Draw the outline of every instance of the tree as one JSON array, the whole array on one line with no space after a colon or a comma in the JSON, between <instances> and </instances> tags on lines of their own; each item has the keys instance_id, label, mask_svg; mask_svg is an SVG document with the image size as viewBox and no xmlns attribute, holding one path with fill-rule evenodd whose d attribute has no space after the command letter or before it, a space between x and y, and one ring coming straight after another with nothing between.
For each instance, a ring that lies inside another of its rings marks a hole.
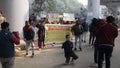
<instances>
[{"instance_id":1,"label":"tree","mask_svg":"<svg viewBox=\"0 0 120 68\"><path fill-rule=\"evenodd\" d=\"M80 17L85 18L87 15L87 11L86 6L83 6L80 2L79 4L77 0L56 0L56 7L55 11L59 12L60 13L74 13L76 17L79 17L82 18Z\"/></svg>"},{"instance_id":2,"label":"tree","mask_svg":"<svg viewBox=\"0 0 120 68\"><path fill-rule=\"evenodd\" d=\"M50 12L48 11L53 11L55 7L55 1L53 0L34 0L33 5L32 3L33 8L34 6L33 11L37 13L44 11Z\"/></svg>"},{"instance_id":3,"label":"tree","mask_svg":"<svg viewBox=\"0 0 120 68\"><path fill-rule=\"evenodd\" d=\"M32 3L33 9L33 11L36 13L40 14L42 12L48 13L51 12L56 12L61 14L64 13L74 13L74 14L79 16L80 17L84 17L84 19L87 14L86 11L87 11L86 8L81 4L77 2L79 1L75 0L34 0L33 5Z\"/></svg>"}]
</instances>

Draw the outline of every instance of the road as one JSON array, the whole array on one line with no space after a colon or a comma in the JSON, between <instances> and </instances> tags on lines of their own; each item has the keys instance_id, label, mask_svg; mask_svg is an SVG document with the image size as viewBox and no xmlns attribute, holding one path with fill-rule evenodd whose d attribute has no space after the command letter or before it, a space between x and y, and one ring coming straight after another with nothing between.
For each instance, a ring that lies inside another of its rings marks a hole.
<instances>
[{"instance_id":1,"label":"road","mask_svg":"<svg viewBox=\"0 0 120 68\"><path fill-rule=\"evenodd\" d=\"M64 62L65 64L64 52L61 48L61 44L57 44L53 47L50 45L46 45L48 46L43 49L42 49L41 53L37 48L35 51L35 56L32 58L29 56L26 57L24 56L25 52L24 50L20 52L20 55L15 58L15 63L14 67L15 66L14 68L92 68L92 67L89 66L92 64L93 64L93 47L89 45L88 46L88 41L87 43L83 43L82 47L82 51L80 51L74 52L79 56L78 60L75 61L74 64L65 65ZM114 48L113 54L111 60L111 68L119 68L120 66L120 44L119 46L120 42L120 35L119 35L116 40L115 44L116 46ZM98 67L93 67L93 68L97 68ZM1 64L0 67L1 68Z\"/></svg>"}]
</instances>

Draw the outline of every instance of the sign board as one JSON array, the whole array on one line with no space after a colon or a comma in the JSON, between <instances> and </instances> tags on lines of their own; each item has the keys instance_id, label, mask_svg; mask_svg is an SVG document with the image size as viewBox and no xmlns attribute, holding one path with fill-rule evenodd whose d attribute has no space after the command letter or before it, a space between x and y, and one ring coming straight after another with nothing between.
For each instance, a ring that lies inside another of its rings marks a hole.
<instances>
[{"instance_id":1,"label":"sign board","mask_svg":"<svg viewBox=\"0 0 120 68\"><path fill-rule=\"evenodd\" d=\"M50 23L53 22L58 22L59 20L59 13L48 13L48 17L47 15L48 20Z\"/></svg>"},{"instance_id":2,"label":"sign board","mask_svg":"<svg viewBox=\"0 0 120 68\"><path fill-rule=\"evenodd\" d=\"M63 13L63 20L68 21L74 21L75 19L75 17L73 13Z\"/></svg>"},{"instance_id":3,"label":"sign board","mask_svg":"<svg viewBox=\"0 0 120 68\"><path fill-rule=\"evenodd\" d=\"M53 24L45 24L46 31L45 34L46 32L45 42L48 43L54 42L61 43L65 41L66 39L65 38L66 34L70 34L68 35L72 36L71 29L72 25L67 25Z\"/></svg>"}]
</instances>

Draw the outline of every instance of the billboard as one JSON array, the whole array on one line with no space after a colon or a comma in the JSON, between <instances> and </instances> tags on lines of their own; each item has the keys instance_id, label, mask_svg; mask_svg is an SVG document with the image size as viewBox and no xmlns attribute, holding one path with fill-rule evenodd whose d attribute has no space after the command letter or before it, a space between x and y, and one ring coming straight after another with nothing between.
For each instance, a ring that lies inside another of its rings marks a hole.
<instances>
[{"instance_id":1,"label":"billboard","mask_svg":"<svg viewBox=\"0 0 120 68\"><path fill-rule=\"evenodd\" d=\"M66 39L65 38L66 34L70 34L68 35L72 36L71 30L71 26L73 25L67 25L53 24L45 24L46 31L45 34L46 32L45 42L48 43L55 42L60 43L65 41Z\"/></svg>"},{"instance_id":2,"label":"billboard","mask_svg":"<svg viewBox=\"0 0 120 68\"><path fill-rule=\"evenodd\" d=\"M59 20L59 13L48 13L47 17L49 22L51 23L52 22L58 22Z\"/></svg>"},{"instance_id":3,"label":"billboard","mask_svg":"<svg viewBox=\"0 0 120 68\"><path fill-rule=\"evenodd\" d=\"M63 13L63 20L68 21L74 21L75 19L75 17L73 13Z\"/></svg>"}]
</instances>

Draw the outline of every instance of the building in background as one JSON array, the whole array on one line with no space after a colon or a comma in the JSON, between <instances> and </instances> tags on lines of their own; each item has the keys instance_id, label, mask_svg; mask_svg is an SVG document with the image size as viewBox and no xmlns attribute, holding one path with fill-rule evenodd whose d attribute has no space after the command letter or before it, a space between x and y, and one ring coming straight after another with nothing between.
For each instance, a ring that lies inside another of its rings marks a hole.
<instances>
[{"instance_id":1,"label":"building in background","mask_svg":"<svg viewBox=\"0 0 120 68\"><path fill-rule=\"evenodd\" d=\"M105 18L109 15L108 10L108 8L104 5L100 5L99 12L99 17L100 19Z\"/></svg>"}]
</instances>

